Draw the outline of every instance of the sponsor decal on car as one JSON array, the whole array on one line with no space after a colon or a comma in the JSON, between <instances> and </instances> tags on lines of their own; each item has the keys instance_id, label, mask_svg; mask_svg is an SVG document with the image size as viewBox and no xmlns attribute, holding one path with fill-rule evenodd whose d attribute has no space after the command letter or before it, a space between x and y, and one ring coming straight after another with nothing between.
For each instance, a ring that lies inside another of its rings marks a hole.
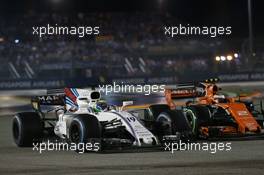
<instances>
[{"instance_id":1,"label":"sponsor decal on car","mask_svg":"<svg viewBox=\"0 0 264 175\"><path fill-rule=\"evenodd\" d=\"M246 111L237 111L238 115L241 116L247 116L248 114L248 112Z\"/></svg>"}]
</instances>

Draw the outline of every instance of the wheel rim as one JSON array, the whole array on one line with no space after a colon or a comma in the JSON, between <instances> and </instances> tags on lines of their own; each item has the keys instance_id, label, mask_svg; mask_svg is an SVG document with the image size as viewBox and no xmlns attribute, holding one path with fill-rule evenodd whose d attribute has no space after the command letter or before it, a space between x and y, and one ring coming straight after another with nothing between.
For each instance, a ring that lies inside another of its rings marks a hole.
<instances>
[{"instance_id":1,"label":"wheel rim","mask_svg":"<svg viewBox=\"0 0 264 175\"><path fill-rule=\"evenodd\" d=\"M17 140L19 135L19 127L17 122L15 121L14 120L13 129L13 136L15 140Z\"/></svg>"},{"instance_id":2,"label":"wheel rim","mask_svg":"<svg viewBox=\"0 0 264 175\"><path fill-rule=\"evenodd\" d=\"M186 117L189 123L191 128L192 128L192 132L195 133L196 123L195 122L196 118L194 114L191 110L187 110L186 113Z\"/></svg>"},{"instance_id":3,"label":"wheel rim","mask_svg":"<svg viewBox=\"0 0 264 175\"><path fill-rule=\"evenodd\" d=\"M19 129L18 128L18 124L16 123L14 123L13 130L13 135L16 140L18 137Z\"/></svg>"},{"instance_id":4,"label":"wheel rim","mask_svg":"<svg viewBox=\"0 0 264 175\"><path fill-rule=\"evenodd\" d=\"M190 123L190 124L193 129L193 118L191 114L190 113L186 113L188 114L186 115L189 123Z\"/></svg>"},{"instance_id":5,"label":"wheel rim","mask_svg":"<svg viewBox=\"0 0 264 175\"><path fill-rule=\"evenodd\" d=\"M80 134L79 129L77 125L73 125L71 129L71 137L70 135L71 139L71 142L75 143L79 143L80 141Z\"/></svg>"},{"instance_id":6,"label":"wheel rim","mask_svg":"<svg viewBox=\"0 0 264 175\"><path fill-rule=\"evenodd\" d=\"M170 119L165 115L161 114L158 118L158 120L157 120L161 125L162 131L164 135L171 135L172 133L172 125Z\"/></svg>"}]
</instances>

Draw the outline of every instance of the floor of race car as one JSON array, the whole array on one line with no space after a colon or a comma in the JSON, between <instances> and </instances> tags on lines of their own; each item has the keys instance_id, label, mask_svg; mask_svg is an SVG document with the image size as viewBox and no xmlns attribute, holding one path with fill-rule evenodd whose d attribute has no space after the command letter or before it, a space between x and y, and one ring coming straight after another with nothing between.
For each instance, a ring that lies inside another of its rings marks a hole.
<instances>
[{"instance_id":1,"label":"floor of race car","mask_svg":"<svg viewBox=\"0 0 264 175\"><path fill-rule=\"evenodd\" d=\"M116 151L113 153L91 153L79 154L72 151L53 151L45 152L41 154L31 149L33 148L19 148L14 145L11 132L11 116L0 116L0 174L55 174L59 175L78 174L111 174L115 175L120 174L126 174L126 175L138 173L139 174L204 174L264 174L264 140L244 140L232 141L232 151L222 151L214 154L204 151L178 151L173 154L170 152L161 151L156 149L150 150L139 149L126 151Z\"/></svg>"}]
</instances>

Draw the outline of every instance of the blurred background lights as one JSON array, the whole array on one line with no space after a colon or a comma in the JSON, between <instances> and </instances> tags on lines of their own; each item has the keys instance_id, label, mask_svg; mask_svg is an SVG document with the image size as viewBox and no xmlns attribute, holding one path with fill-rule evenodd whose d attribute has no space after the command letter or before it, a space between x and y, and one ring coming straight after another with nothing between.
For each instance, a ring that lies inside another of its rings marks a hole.
<instances>
[{"instance_id":1,"label":"blurred background lights","mask_svg":"<svg viewBox=\"0 0 264 175\"><path fill-rule=\"evenodd\" d=\"M230 61L234 58L230 55L228 55L227 58L228 61Z\"/></svg>"},{"instance_id":2,"label":"blurred background lights","mask_svg":"<svg viewBox=\"0 0 264 175\"><path fill-rule=\"evenodd\" d=\"M224 56L222 56L220 57L221 61L225 61L226 59L226 57Z\"/></svg>"},{"instance_id":3,"label":"blurred background lights","mask_svg":"<svg viewBox=\"0 0 264 175\"><path fill-rule=\"evenodd\" d=\"M215 56L215 61L217 62L221 62L228 61L228 62L233 60L239 57L239 54L238 53L234 53L234 55L232 52L231 54L225 55L220 55L222 56L219 55Z\"/></svg>"},{"instance_id":4,"label":"blurred background lights","mask_svg":"<svg viewBox=\"0 0 264 175\"><path fill-rule=\"evenodd\" d=\"M217 61L221 61L220 57L218 56L216 56L215 59Z\"/></svg>"}]
</instances>

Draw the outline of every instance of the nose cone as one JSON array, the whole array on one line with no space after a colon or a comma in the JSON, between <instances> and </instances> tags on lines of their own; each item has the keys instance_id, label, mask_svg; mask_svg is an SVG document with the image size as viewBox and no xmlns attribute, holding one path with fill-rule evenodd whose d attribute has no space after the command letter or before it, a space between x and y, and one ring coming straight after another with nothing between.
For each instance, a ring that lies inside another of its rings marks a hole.
<instances>
[{"instance_id":1,"label":"nose cone","mask_svg":"<svg viewBox=\"0 0 264 175\"><path fill-rule=\"evenodd\" d=\"M253 132L258 132L260 127L256 120L253 116L247 109L246 105L242 103L230 103L229 106L228 110L229 110L239 126L239 127L243 128L244 132L248 131Z\"/></svg>"}]
</instances>

